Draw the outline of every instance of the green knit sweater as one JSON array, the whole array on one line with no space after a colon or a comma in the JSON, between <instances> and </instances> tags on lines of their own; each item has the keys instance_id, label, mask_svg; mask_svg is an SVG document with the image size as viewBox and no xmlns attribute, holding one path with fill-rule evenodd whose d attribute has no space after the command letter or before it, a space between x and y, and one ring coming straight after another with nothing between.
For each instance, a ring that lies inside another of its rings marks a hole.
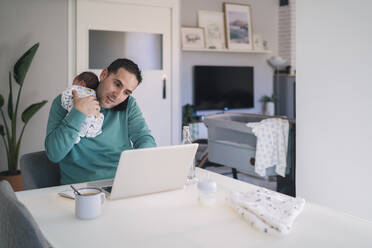
<instances>
[{"instance_id":1,"label":"green knit sweater","mask_svg":"<svg viewBox=\"0 0 372 248\"><path fill-rule=\"evenodd\" d=\"M122 151L132 149L154 147L156 146L155 140L151 135L150 131L134 98L130 96L126 110L122 111L114 111L111 109L101 109L101 112L104 116L104 120L101 134L93 138L82 137L79 143L75 144L79 131L86 117L84 114L74 108L69 113L61 105L61 94L54 99L50 111L45 142L45 148L48 158L55 163L59 163L61 172L61 184L69 184L104 179L113 178L115 174L120 156Z\"/></svg>"}]
</instances>

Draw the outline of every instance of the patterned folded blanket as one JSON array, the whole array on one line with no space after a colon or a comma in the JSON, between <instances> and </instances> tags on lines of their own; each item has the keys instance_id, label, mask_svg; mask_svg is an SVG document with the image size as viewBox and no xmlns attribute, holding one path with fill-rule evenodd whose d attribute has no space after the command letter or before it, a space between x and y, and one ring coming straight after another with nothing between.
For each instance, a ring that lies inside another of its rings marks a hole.
<instances>
[{"instance_id":1,"label":"patterned folded blanket","mask_svg":"<svg viewBox=\"0 0 372 248\"><path fill-rule=\"evenodd\" d=\"M230 194L227 200L228 204L242 216L247 221L255 228L263 232L276 235L285 235L290 233L295 218L302 212L305 202L305 200L301 198L295 198L275 192L264 189L259 189L245 193L235 192Z\"/></svg>"}]
</instances>

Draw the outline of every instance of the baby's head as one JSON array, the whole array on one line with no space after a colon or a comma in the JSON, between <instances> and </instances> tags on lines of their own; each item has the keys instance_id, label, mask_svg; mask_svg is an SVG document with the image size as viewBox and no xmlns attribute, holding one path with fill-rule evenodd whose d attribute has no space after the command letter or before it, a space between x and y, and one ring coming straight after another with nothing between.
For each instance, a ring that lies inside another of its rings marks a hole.
<instances>
[{"instance_id":1,"label":"baby's head","mask_svg":"<svg viewBox=\"0 0 372 248\"><path fill-rule=\"evenodd\" d=\"M97 87L99 83L99 79L98 78L94 73L90 72L86 71L88 72L83 72L78 75L74 78L73 85L77 85L89 88L95 90Z\"/></svg>"}]
</instances>

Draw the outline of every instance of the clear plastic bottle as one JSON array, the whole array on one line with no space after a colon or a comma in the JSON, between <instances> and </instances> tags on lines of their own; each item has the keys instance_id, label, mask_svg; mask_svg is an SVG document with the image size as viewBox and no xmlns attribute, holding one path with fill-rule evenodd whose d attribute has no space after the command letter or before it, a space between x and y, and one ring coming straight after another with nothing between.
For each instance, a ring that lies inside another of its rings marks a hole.
<instances>
[{"instance_id":1,"label":"clear plastic bottle","mask_svg":"<svg viewBox=\"0 0 372 248\"><path fill-rule=\"evenodd\" d=\"M210 174L208 174L208 177L203 179L203 178L200 179L197 185L197 187L199 191L199 203L203 206L214 206L216 203L216 199L217 185L215 181L211 179Z\"/></svg>"},{"instance_id":2,"label":"clear plastic bottle","mask_svg":"<svg viewBox=\"0 0 372 248\"><path fill-rule=\"evenodd\" d=\"M195 173L195 159L194 157L192 164L191 164L189 172L187 178L187 184L192 184L198 181L197 180ZM184 126L183 129L183 133L182 144L192 144L191 134L190 131L190 127L188 126Z\"/></svg>"}]
</instances>

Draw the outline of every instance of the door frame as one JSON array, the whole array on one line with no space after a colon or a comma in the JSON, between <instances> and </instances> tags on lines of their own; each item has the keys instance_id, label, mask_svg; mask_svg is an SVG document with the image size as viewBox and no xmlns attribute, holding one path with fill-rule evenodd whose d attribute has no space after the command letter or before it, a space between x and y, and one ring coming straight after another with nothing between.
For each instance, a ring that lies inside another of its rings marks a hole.
<instances>
[{"instance_id":1,"label":"door frame","mask_svg":"<svg viewBox=\"0 0 372 248\"><path fill-rule=\"evenodd\" d=\"M182 109L180 95L180 77L179 73L180 59L180 23L179 19L180 15L180 0L103 0L68 0L68 35L67 39L68 47L68 67L67 74L68 82L71 82L76 74L77 57L76 54L76 1L83 1L117 3L123 3L135 5L146 6L166 7L171 9L171 79L170 77L171 87L171 144L179 144L181 140L181 128Z\"/></svg>"}]
</instances>

